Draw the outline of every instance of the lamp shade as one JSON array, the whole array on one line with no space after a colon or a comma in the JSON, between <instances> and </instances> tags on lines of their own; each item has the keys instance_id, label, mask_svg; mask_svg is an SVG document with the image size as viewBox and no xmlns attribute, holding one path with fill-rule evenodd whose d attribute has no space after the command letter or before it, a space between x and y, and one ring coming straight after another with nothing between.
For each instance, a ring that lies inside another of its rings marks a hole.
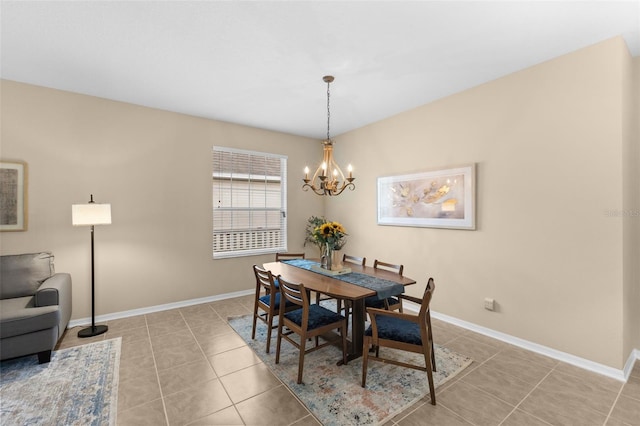
<instances>
[{"instance_id":1,"label":"lamp shade","mask_svg":"<svg viewBox=\"0 0 640 426\"><path fill-rule=\"evenodd\" d=\"M103 225L107 224L111 224L111 204L106 204L89 203L87 204L76 204L72 205L72 222L73 226Z\"/></svg>"}]
</instances>

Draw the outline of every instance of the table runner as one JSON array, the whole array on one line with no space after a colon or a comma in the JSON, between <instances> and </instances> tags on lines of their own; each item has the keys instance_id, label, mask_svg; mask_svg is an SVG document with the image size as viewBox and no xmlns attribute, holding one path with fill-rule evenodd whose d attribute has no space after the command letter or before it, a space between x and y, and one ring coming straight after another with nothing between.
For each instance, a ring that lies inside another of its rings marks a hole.
<instances>
[{"instance_id":1,"label":"table runner","mask_svg":"<svg viewBox=\"0 0 640 426\"><path fill-rule=\"evenodd\" d=\"M392 296L400 294L404 292L404 286L393 281L375 277L357 272L351 272L346 274L332 275L331 277L345 282L363 287L377 292L377 297L382 300ZM304 259L292 259L283 261L283 262L293 266L308 270L315 273L322 274L313 270L311 265L318 265L318 262Z\"/></svg>"}]
</instances>

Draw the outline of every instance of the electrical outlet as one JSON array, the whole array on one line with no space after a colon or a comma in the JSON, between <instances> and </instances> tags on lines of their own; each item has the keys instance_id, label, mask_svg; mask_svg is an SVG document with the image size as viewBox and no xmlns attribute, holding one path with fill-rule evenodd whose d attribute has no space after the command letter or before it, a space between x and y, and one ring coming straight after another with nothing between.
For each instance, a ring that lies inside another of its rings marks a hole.
<instances>
[{"instance_id":1,"label":"electrical outlet","mask_svg":"<svg viewBox=\"0 0 640 426\"><path fill-rule=\"evenodd\" d=\"M484 308L490 311L494 311L495 307L495 303L494 299L488 297L484 299Z\"/></svg>"}]
</instances>

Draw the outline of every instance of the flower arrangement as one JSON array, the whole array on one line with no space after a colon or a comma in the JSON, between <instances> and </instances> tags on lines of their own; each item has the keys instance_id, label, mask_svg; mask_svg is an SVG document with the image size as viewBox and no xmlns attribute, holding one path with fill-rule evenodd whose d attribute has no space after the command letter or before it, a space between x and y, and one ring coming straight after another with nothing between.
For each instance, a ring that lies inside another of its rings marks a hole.
<instances>
[{"instance_id":1,"label":"flower arrangement","mask_svg":"<svg viewBox=\"0 0 640 426\"><path fill-rule=\"evenodd\" d=\"M325 245L334 250L340 250L346 243L346 236L348 235L343 225L338 222L332 222L326 221L315 228L314 229L312 235L319 245Z\"/></svg>"},{"instance_id":2,"label":"flower arrangement","mask_svg":"<svg viewBox=\"0 0 640 426\"><path fill-rule=\"evenodd\" d=\"M308 219L305 232L305 236L304 247L308 243L316 245L322 254L323 248L324 250L324 245L315 238L314 234L314 230L321 225L327 222L325 218L316 216L312 216Z\"/></svg>"}]
</instances>

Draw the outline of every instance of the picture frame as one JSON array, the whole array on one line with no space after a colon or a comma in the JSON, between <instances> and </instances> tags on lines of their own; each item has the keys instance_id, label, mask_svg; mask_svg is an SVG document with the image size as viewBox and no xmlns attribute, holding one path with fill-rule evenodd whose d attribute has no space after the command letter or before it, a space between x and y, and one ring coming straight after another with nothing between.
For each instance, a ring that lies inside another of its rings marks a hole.
<instances>
[{"instance_id":1,"label":"picture frame","mask_svg":"<svg viewBox=\"0 0 640 426\"><path fill-rule=\"evenodd\" d=\"M27 230L28 215L27 206L27 163L18 161L0 161L0 231L23 231Z\"/></svg>"},{"instance_id":2,"label":"picture frame","mask_svg":"<svg viewBox=\"0 0 640 426\"><path fill-rule=\"evenodd\" d=\"M442 228L472 230L476 230L475 211L475 195L476 165L473 163L457 167L393 176L379 177L377 181L377 225Z\"/></svg>"}]
</instances>

